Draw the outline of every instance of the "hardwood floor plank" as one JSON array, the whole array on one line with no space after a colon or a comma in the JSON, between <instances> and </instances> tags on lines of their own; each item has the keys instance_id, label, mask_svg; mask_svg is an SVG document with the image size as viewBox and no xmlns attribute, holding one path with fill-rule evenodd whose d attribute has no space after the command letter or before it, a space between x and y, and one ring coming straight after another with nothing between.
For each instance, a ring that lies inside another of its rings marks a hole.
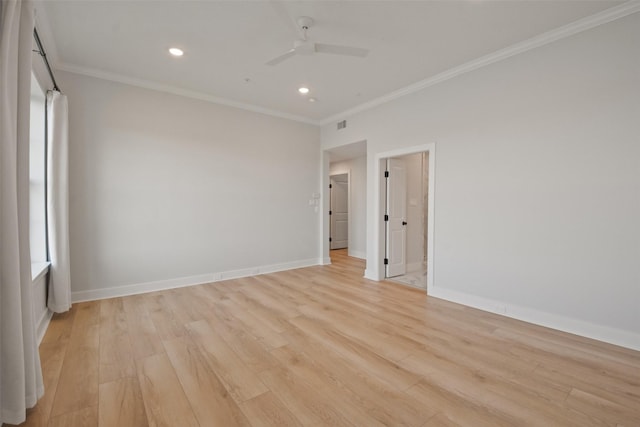
<instances>
[{"instance_id":1,"label":"hardwood floor plank","mask_svg":"<svg viewBox=\"0 0 640 427\"><path fill-rule=\"evenodd\" d=\"M325 402L338 410L354 425L379 426L398 424L398 420L384 411L377 410L376 405L355 393L337 376L326 372L304 353L293 350L287 346L272 350L275 357L281 361L283 367L297 377L302 379L316 391L321 391ZM423 420L419 422L411 425L420 425Z\"/></svg>"},{"instance_id":2,"label":"hardwood floor plank","mask_svg":"<svg viewBox=\"0 0 640 427\"><path fill-rule=\"evenodd\" d=\"M222 311L235 318L244 325L244 328L248 330L259 340L265 343L270 348L276 348L287 344L287 340L275 330L262 322L252 314L230 299L226 299L217 304L217 307Z\"/></svg>"},{"instance_id":3,"label":"hardwood floor plank","mask_svg":"<svg viewBox=\"0 0 640 427\"><path fill-rule=\"evenodd\" d=\"M183 389L194 413L201 426L249 426L250 424L224 385L220 380L218 375L211 366L201 348L188 338L180 338L165 342L168 356L177 374L178 388ZM189 424L177 417L174 425L198 425L193 418L194 424ZM178 416L184 409L180 410L176 409Z\"/></svg>"},{"instance_id":4,"label":"hardwood floor plank","mask_svg":"<svg viewBox=\"0 0 640 427\"><path fill-rule=\"evenodd\" d=\"M100 399L98 415L98 427L120 427L124 426L137 427L147 426L148 424L142 395L137 377L128 377L126 378L121 378L111 382L101 384L99 389L100 393Z\"/></svg>"},{"instance_id":5,"label":"hardwood floor plank","mask_svg":"<svg viewBox=\"0 0 640 427\"><path fill-rule=\"evenodd\" d=\"M158 336L163 340L181 337L185 335L186 331L184 327L184 320L179 318L173 305L176 301L165 293L159 292L155 292L150 294L145 295L144 302L149 316L155 327Z\"/></svg>"},{"instance_id":6,"label":"hardwood floor plank","mask_svg":"<svg viewBox=\"0 0 640 427\"><path fill-rule=\"evenodd\" d=\"M279 367L265 371L260 374L261 379L278 398L294 415L299 420L305 425L316 423L324 423L324 425L337 426L354 426L330 401L328 402L321 390L314 389L314 387L285 368Z\"/></svg>"},{"instance_id":7,"label":"hardwood floor plank","mask_svg":"<svg viewBox=\"0 0 640 427\"><path fill-rule=\"evenodd\" d=\"M434 425L452 425L482 427L510 427L519 425L520 420L514 418L493 408L489 408L470 401L457 393L452 392L433 384L426 380L422 380L407 390L406 393L416 399L423 402L433 408L437 408L439 412L436 417L429 419L425 425L429 426Z\"/></svg>"},{"instance_id":8,"label":"hardwood floor plank","mask_svg":"<svg viewBox=\"0 0 640 427\"><path fill-rule=\"evenodd\" d=\"M361 399L362 403L375 418L381 420L388 420L390 425L394 424L412 426L419 426L427 419L434 415L435 410L429 401L419 400L390 386L383 381L361 369L360 366L318 342L310 340L298 331L292 331L287 333L290 342L289 346L307 355L327 378L327 381L338 381Z\"/></svg>"},{"instance_id":9,"label":"hardwood floor plank","mask_svg":"<svg viewBox=\"0 0 640 427\"><path fill-rule=\"evenodd\" d=\"M640 414L633 414L624 406L617 403L578 389L573 389L566 400L566 404L571 408L579 412L604 421L612 425L635 426L640 426ZM637 402L640 406L640 401Z\"/></svg>"},{"instance_id":10,"label":"hardwood floor plank","mask_svg":"<svg viewBox=\"0 0 640 427\"><path fill-rule=\"evenodd\" d=\"M261 282L252 278L246 278L244 279L245 286L241 289L239 291L247 300L252 302L254 306L269 308L271 312L278 314L278 317L286 319L296 317L301 313L297 310L298 304L282 298L277 298L268 288L261 286Z\"/></svg>"},{"instance_id":11,"label":"hardwood floor plank","mask_svg":"<svg viewBox=\"0 0 640 427\"><path fill-rule=\"evenodd\" d=\"M166 354L162 353L137 360L138 378L143 398L147 418L151 426L169 426L199 427L198 423L180 382Z\"/></svg>"},{"instance_id":12,"label":"hardwood floor plank","mask_svg":"<svg viewBox=\"0 0 640 427\"><path fill-rule=\"evenodd\" d=\"M166 291L168 301L174 311L174 314L179 322L183 324L204 319L204 314L199 310L194 309L194 308L202 305L194 298L193 287L188 287L184 288L173 289Z\"/></svg>"},{"instance_id":13,"label":"hardwood floor plank","mask_svg":"<svg viewBox=\"0 0 640 427\"><path fill-rule=\"evenodd\" d=\"M326 325L302 316L297 318L288 320L306 335L320 341L325 345L357 364L369 374L377 377L398 390L404 390L419 381L419 377L413 373L406 370L394 362L384 358L368 348L354 341L350 338L346 337L336 330Z\"/></svg>"},{"instance_id":14,"label":"hardwood floor plank","mask_svg":"<svg viewBox=\"0 0 640 427\"><path fill-rule=\"evenodd\" d=\"M213 328L242 361L248 369L255 373L258 373L278 365L278 363L269 352L267 346L263 343L259 341L243 328L241 324L227 317L220 317L212 310L207 320L211 328Z\"/></svg>"},{"instance_id":15,"label":"hardwood floor plank","mask_svg":"<svg viewBox=\"0 0 640 427\"><path fill-rule=\"evenodd\" d=\"M221 297L227 298L226 293L222 293L220 282L206 284L177 289L166 297L175 298L176 293L178 295L184 294L176 303L176 315L180 316L180 320L184 324L204 319L206 319L211 311L211 308L219 301Z\"/></svg>"},{"instance_id":16,"label":"hardwood floor plank","mask_svg":"<svg viewBox=\"0 0 640 427\"><path fill-rule=\"evenodd\" d=\"M100 369L99 376L101 384L121 378L133 376L136 374L135 365L130 338L128 331L127 319L122 298L101 300L100 311Z\"/></svg>"},{"instance_id":17,"label":"hardwood floor plank","mask_svg":"<svg viewBox=\"0 0 640 427\"><path fill-rule=\"evenodd\" d=\"M263 305L256 299L249 297L241 291L229 293L229 298L249 312L261 322L277 333L282 333L290 326L285 319L301 315L297 310L295 316L283 316L281 312L268 306Z\"/></svg>"},{"instance_id":18,"label":"hardwood floor plank","mask_svg":"<svg viewBox=\"0 0 640 427\"><path fill-rule=\"evenodd\" d=\"M439 413L427 421L422 427L459 427L462 425L455 422L442 413Z\"/></svg>"},{"instance_id":19,"label":"hardwood floor plank","mask_svg":"<svg viewBox=\"0 0 640 427\"><path fill-rule=\"evenodd\" d=\"M576 388L607 400L616 402L630 409L637 408L640 401L640 396L637 389L638 383L627 379L615 380L607 377L606 363L603 363L598 371L589 367L583 366L576 362L558 357L551 357L545 359L534 369L534 374L545 381L572 389ZM538 353L533 349L528 349L526 353ZM522 348L517 351L522 355Z\"/></svg>"},{"instance_id":20,"label":"hardwood floor plank","mask_svg":"<svg viewBox=\"0 0 640 427\"><path fill-rule=\"evenodd\" d=\"M265 289L267 289L282 300L286 300L294 307L307 303L310 297L304 292L308 289L313 286L310 281L292 280L287 271L283 271L269 275L264 275L256 276L253 278L259 285Z\"/></svg>"},{"instance_id":21,"label":"hardwood floor plank","mask_svg":"<svg viewBox=\"0 0 640 427\"><path fill-rule=\"evenodd\" d=\"M239 291L229 293L227 297L240 307L249 312L261 321L269 326L273 330L280 334L285 329L283 326L284 320L274 313L270 311L253 299L248 297L239 290Z\"/></svg>"},{"instance_id":22,"label":"hardwood floor plank","mask_svg":"<svg viewBox=\"0 0 640 427\"><path fill-rule=\"evenodd\" d=\"M41 344L63 343L64 344L68 343L71 335L74 317L78 310L78 304L76 304L68 312L54 314L50 322Z\"/></svg>"},{"instance_id":23,"label":"hardwood floor plank","mask_svg":"<svg viewBox=\"0 0 640 427\"><path fill-rule=\"evenodd\" d=\"M206 321L202 320L197 322L193 322L186 325L190 335L194 342L198 344L207 362L225 385L227 390L234 398L238 403L255 397L268 391L257 375L247 368L245 364Z\"/></svg>"},{"instance_id":24,"label":"hardwood floor plank","mask_svg":"<svg viewBox=\"0 0 640 427\"><path fill-rule=\"evenodd\" d=\"M45 389L45 394L38 402L36 407L42 420L40 425L46 425L50 415L60 376L67 349L67 344L60 342L50 342L45 344L40 344L40 357L42 365L43 381Z\"/></svg>"},{"instance_id":25,"label":"hardwood floor plank","mask_svg":"<svg viewBox=\"0 0 640 427\"><path fill-rule=\"evenodd\" d=\"M424 359L412 356L401 363L409 369L418 373L430 383L450 392L456 394L477 405L486 407L491 411L504 413L515 420L518 425L533 423L540 426L557 425L567 426L604 425L598 421L574 412L562 402L553 401L530 390L527 390L498 378L487 376L480 372L444 359L431 358L426 364ZM481 394L470 390L483 390Z\"/></svg>"},{"instance_id":26,"label":"hardwood floor plank","mask_svg":"<svg viewBox=\"0 0 640 427\"><path fill-rule=\"evenodd\" d=\"M67 427L71 426L78 427L98 427L98 419L97 414L98 410L97 406L92 406L86 408L60 415L52 418L49 422L48 427Z\"/></svg>"},{"instance_id":27,"label":"hardwood floor plank","mask_svg":"<svg viewBox=\"0 0 640 427\"><path fill-rule=\"evenodd\" d=\"M627 379L635 383L635 389L640 397L640 370L636 370L632 360L592 350L588 348L580 348L571 343L560 343L530 336L526 337L516 331L510 331L505 328L498 328L494 334L508 339L513 342L521 343L527 346L532 346L539 350L540 354L550 354L555 358L560 357L573 363L577 363L586 369L590 369L591 372L595 372L606 362L606 375L617 380Z\"/></svg>"},{"instance_id":28,"label":"hardwood floor plank","mask_svg":"<svg viewBox=\"0 0 640 427\"><path fill-rule=\"evenodd\" d=\"M153 355L159 354L164 352L164 348L161 341L154 324L146 308L144 295L134 295L123 299L125 314L126 312L128 331L134 359L144 358Z\"/></svg>"},{"instance_id":29,"label":"hardwood floor plank","mask_svg":"<svg viewBox=\"0 0 640 427\"><path fill-rule=\"evenodd\" d=\"M80 410L98 405L99 363L99 310L100 302L93 302L79 304L73 321L73 325L60 376L56 390L51 412L51 418L64 414Z\"/></svg>"},{"instance_id":30,"label":"hardwood floor plank","mask_svg":"<svg viewBox=\"0 0 640 427\"><path fill-rule=\"evenodd\" d=\"M277 399L273 393L269 391L239 404L246 417L250 420L253 427L270 427L274 426L283 427L297 427L302 425L292 413Z\"/></svg>"},{"instance_id":31,"label":"hardwood floor plank","mask_svg":"<svg viewBox=\"0 0 640 427\"><path fill-rule=\"evenodd\" d=\"M436 328L430 328L422 334L407 331L400 328L396 328L397 333L411 337L416 340L424 343L423 350L414 354L424 360L437 359L445 359L478 372L485 376L498 378L514 386L527 388L539 395L552 400L564 400L572 387L551 383L535 374L534 370L538 366L536 361L521 358L516 355L510 353L513 344L495 337L478 334L460 339L459 334L455 329L445 332ZM389 325L377 324L373 327L386 331Z\"/></svg>"},{"instance_id":32,"label":"hardwood floor plank","mask_svg":"<svg viewBox=\"0 0 640 427\"><path fill-rule=\"evenodd\" d=\"M413 340L397 335L392 335L381 332L366 322L359 319L362 313L354 310L351 311L352 316L338 309L327 306L320 307L313 305L307 305L300 308L301 312L308 318L323 321L327 324L333 325L337 324L341 325L340 333L349 337L370 348L381 356L393 361L398 361L403 359L412 354L421 350L421 345Z\"/></svg>"}]
</instances>

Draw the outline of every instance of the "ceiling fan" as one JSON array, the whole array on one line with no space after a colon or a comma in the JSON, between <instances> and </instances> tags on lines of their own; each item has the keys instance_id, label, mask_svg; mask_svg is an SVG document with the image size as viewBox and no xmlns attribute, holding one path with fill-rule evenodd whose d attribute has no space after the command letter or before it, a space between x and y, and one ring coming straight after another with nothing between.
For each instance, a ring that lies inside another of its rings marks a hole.
<instances>
[{"instance_id":1,"label":"ceiling fan","mask_svg":"<svg viewBox=\"0 0 640 427\"><path fill-rule=\"evenodd\" d=\"M365 58L369 53L368 49L349 46L318 43L308 40L307 35L307 30L311 27L314 22L312 18L306 16L302 16L297 19L296 23L301 31L302 37L294 41L293 48L267 62L266 65L274 66L295 55L310 55L316 53L322 53L349 56Z\"/></svg>"}]
</instances>

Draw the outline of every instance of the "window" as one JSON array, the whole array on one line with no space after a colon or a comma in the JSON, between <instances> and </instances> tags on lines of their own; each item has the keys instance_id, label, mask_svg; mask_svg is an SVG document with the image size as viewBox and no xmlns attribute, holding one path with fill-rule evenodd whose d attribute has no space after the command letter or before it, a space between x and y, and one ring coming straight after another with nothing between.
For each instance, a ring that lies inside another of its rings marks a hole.
<instances>
[{"instance_id":1,"label":"window","mask_svg":"<svg viewBox=\"0 0 640 427\"><path fill-rule=\"evenodd\" d=\"M46 136L46 126L45 115L46 101L45 92L32 73L31 84L30 121L30 204L30 240L32 265L47 262L46 238L46 182L45 178L46 174L45 140Z\"/></svg>"}]
</instances>

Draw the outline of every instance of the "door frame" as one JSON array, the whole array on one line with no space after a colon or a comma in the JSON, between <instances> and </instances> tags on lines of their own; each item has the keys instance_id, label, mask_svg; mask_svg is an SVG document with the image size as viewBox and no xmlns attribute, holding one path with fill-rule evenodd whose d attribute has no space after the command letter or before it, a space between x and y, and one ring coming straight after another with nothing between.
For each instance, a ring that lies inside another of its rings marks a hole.
<instances>
[{"instance_id":1,"label":"door frame","mask_svg":"<svg viewBox=\"0 0 640 427\"><path fill-rule=\"evenodd\" d=\"M369 164L371 157L370 150L366 139L363 139L332 147L323 148L321 152L320 171L321 175L320 182L320 192L321 197L319 207L318 224L320 236L318 243L318 250L319 254L318 265L331 265L329 238L329 186L330 164L332 161L332 153L339 152L343 155L341 158L348 159L360 157L365 154L367 159L366 174L366 192L367 208L365 220L365 230L367 230L367 242L369 241L368 234L370 218L369 205L371 187L369 181L371 170ZM344 157L345 151L352 155L354 146L361 146L365 151L357 150L358 155ZM365 254L365 258L369 252L369 243L366 243L367 247ZM353 213L352 205L349 205L350 212ZM352 231L354 228L350 222L349 226ZM353 215L350 215L351 220L353 223ZM351 174L349 170L349 176L351 179ZM351 196L348 202L351 203Z\"/></svg>"},{"instance_id":2,"label":"door frame","mask_svg":"<svg viewBox=\"0 0 640 427\"><path fill-rule=\"evenodd\" d=\"M347 250L349 254L349 245L352 240L351 237L352 230L351 221L352 220L351 215L351 169L339 169L329 174L329 184L331 184L331 179L336 176L343 175L347 174L347 207L348 213L347 226L348 230L347 237ZM332 210L331 203L331 191L329 191L329 210ZM331 237L331 218L329 215L329 237ZM331 246L329 243L329 250L331 250ZM328 216L328 210L327 213Z\"/></svg>"},{"instance_id":3,"label":"door frame","mask_svg":"<svg viewBox=\"0 0 640 427\"><path fill-rule=\"evenodd\" d=\"M386 185L384 174L387 159L415 153L429 152L429 169L427 230L428 234L427 243L427 293L434 284L434 247L435 237L434 233L435 209L435 171L436 143L430 143L421 145L381 152L375 155L374 168L374 177L379 177L373 180L374 209L373 214L373 254L367 256L367 269L364 277L378 281L385 279L385 268L384 263L386 238L385 231L384 216L386 208ZM368 263L372 264L370 268Z\"/></svg>"}]
</instances>

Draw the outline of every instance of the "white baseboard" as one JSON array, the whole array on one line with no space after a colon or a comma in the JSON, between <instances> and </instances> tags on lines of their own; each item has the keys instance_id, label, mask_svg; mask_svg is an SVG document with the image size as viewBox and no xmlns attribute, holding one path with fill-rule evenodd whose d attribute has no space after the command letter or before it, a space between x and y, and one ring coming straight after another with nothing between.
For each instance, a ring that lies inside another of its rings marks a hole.
<instances>
[{"instance_id":1,"label":"white baseboard","mask_svg":"<svg viewBox=\"0 0 640 427\"><path fill-rule=\"evenodd\" d=\"M430 296L461 304L482 310L546 327L636 350L640 350L640 334L628 331L595 324L567 317L507 303L452 290L435 287L430 287L428 292Z\"/></svg>"},{"instance_id":2,"label":"white baseboard","mask_svg":"<svg viewBox=\"0 0 640 427\"><path fill-rule=\"evenodd\" d=\"M366 259L366 254L365 252L348 249L348 256L355 257L361 259Z\"/></svg>"},{"instance_id":3,"label":"white baseboard","mask_svg":"<svg viewBox=\"0 0 640 427\"><path fill-rule=\"evenodd\" d=\"M52 311L47 309L47 310L43 312L38 322L36 330L37 338L37 342L39 346L47 330L48 326L53 315Z\"/></svg>"},{"instance_id":4,"label":"white baseboard","mask_svg":"<svg viewBox=\"0 0 640 427\"><path fill-rule=\"evenodd\" d=\"M367 279L375 281L380 281L381 279L379 278L377 273L369 269L365 269L364 276L362 276L366 279Z\"/></svg>"},{"instance_id":5,"label":"white baseboard","mask_svg":"<svg viewBox=\"0 0 640 427\"><path fill-rule=\"evenodd\" d=\"M164 280L141 283L116 287L72 292L72 302L83 302L139 294L163 290L185 287L214 282L282 271L318 265L321 263L319 259L308 259L302 260L235 270Z\"/></svg>"}]
</instances>

